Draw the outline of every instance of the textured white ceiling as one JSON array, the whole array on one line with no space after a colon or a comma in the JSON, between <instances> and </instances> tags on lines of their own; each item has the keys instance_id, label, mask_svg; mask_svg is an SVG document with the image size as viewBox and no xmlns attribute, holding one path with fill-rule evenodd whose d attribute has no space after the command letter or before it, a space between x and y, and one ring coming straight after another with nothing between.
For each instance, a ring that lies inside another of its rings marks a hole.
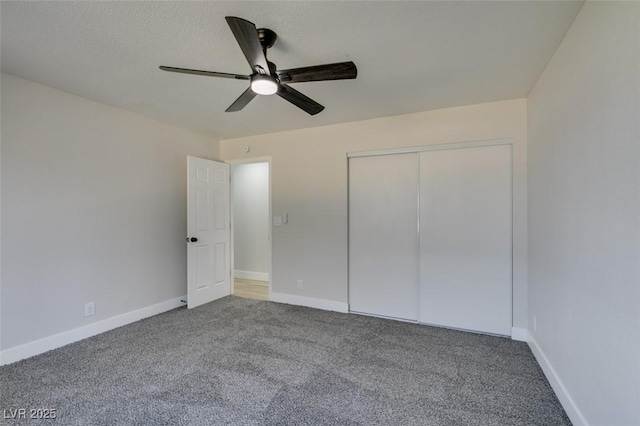
<instances>
[{"instance_id":1,"label":"textured white ceiling","mask_svg":"<svg viewBox=\"0 0 640 426\"><path fill-rule=\"evenodd\" d=\"M167 2L14 2L1 1L1 61L2 71L221 139L373 118L461 105L525 97L548 62L581 7L583 1L516 1L496 2L474 1L377 2L369 1L339 2L316 1L204 2L179 1ZM278 33L278 43L267 53L280 69L352 60L360 71L356 80L299 83L292 86L325 106L326 110L312 117L277 96L258 96L243 111L225 114L224 110L248 87L245 81L160 72L159 65L249 74L251 70L224 19L228 15L244 18Z\"/></svg>"}]
</instances>

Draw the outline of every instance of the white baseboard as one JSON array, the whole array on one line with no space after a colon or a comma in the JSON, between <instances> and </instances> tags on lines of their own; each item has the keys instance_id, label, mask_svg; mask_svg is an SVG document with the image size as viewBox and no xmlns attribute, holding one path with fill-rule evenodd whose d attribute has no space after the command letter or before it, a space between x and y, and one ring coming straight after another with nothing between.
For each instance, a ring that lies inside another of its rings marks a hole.
<instances>
[{"instance_id":1,"label":"white baseboard","mask_svg":"<svg viewBox=\"0 0 640 426\"><path fill-rule=\"evenodd\" d=\"M270 301L287 304L302 306L344 313L348 313L348 303L339 302L327 300L281 293L277 293L271 292L270 297Z\"/></svg>"},{"instance_id":2,"label":"white baseboard","mask_svg":"<svg viewBox=\"0 0 640 426\"><path fill-rule=\"evenodd\" d=\"M14 347L6 349L0 352L0 365L8 364L46 352L86 338L94 336L102 333L176 308L185 305L180 300L186 300L186 296L184 296L122 314L93 323Z\"/></svg>"},{"instance_id":3,"label":"white baseboard","mask_svg":"<svg viewBox=\"0 0 640 426\"><path fill-rule=\"evenodd\" d=\"M516 341L527 342L528 340L528 332L526 328L512 327L511 338L511 339Z\"/></svg>"},{"instance_id":4,"label":"white baseboard","mask_svg":"<svg viewBox=\"0 0 640 426\"><path fill-rule=\"evenodd\" d=\"M263 272L248 271L238 270L234 270L234 278L253 280L264 281L269 281L269 273Z\"/></svg>"},{"instance_id":5,"label":"white baseboard","mask_svg":"<svg viewBox=\"0 0 640 426\"><path fill-rule=\"evenodd\" d=\"M589 426L583 415L577 406L551 364L544 353L538 345L533 336L529 335L528 344L551 386L568 416L574 426Z\"/></svg>"}]
</instances>

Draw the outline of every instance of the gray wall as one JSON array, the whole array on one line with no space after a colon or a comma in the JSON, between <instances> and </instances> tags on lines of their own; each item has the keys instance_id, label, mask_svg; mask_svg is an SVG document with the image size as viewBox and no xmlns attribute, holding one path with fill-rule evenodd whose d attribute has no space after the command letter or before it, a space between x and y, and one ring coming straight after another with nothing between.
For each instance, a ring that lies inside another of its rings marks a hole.
<instances>
[{"instance_id":1,"label":"gray wall","mask_svg":"<svg viewBox=\"0 0 640 426\"><path fill-rule=\"evenodd\" d=\"M526 111L526 101L522 99L430 111L405 115L221 141L220 156L223 161L271 157L272 213L274 217L288 212L289 224L272 228L272 293L297 296L346 304L348 300L348 209L347 152L504 138L512 138L514 146L513 156L514 188L514 326L520 328L526 328ZM304 280L304 290L297 289L297 280ZM246 154L243 149L248 143L252 150Z\"/></svg>"},{"instance_id":2,"label":"gray wall","mask_svg":"<svg viewBox=\"0 0 640 426\"><path fill-rule=\"evenodd\" d=\"M2 255L1 348L5 349L168 300L186 294L186 155L193 155L211 158L217 156L217 142L192 133L3 73L1 79L2 126L1 203ZM95 316L84 317L84 303L95 301Z\"/></svg>"},{"instance_id":3,"label":"gray wall","mask_svg":"<svg viewBox=\"0 0 640 426\"><path fill-rule=\"evenodd\" d=\"M269 232L269 171L268 162L233 165L232 172L232 190L234 218L234 269L238 271L251 272L265 274L269 272L268 256Z\"/></svg>"},{"instance_id":4,"label":"gray wall","mask_svg":"<svg viewBox=\"0 0 640 426\"><path fill-rule=\"evenodd\" d=\"M640 425L640 128L640 45L640 4L636 2L595 2L587 1L552 60L530 94L528 105L529 217L529 329L533 342L545 356L575 406L574 422L596 425Z\"/></svg>"}]
</instances>

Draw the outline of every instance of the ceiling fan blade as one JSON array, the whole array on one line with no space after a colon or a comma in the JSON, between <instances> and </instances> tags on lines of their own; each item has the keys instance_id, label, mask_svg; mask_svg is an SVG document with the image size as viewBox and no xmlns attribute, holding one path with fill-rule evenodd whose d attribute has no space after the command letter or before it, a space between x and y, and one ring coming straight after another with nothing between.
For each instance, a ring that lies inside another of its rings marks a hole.
<instances>
[{"instance_id":1,"label":"ceiling fan blade","mask_svg":"<svg viewBox=\"0 0 640 426\"><path fill-rule=\"evenodd\" d=\"M158 67L164 71L174 72L179 73L199 75L215 77L219 77L235 79L244 80L249 80L250 76L246 75L242 75L209 71L197 70L163 66Z\"/></svg>"},{"instance_id":2,"label":"ceiling fan blade","mask_svg":"<svg viewBox=\"0 0 640 426\"><path fill-rule=\"evenodd\" d=\"M266 75L271 75L266 57L259 39L256 27L252 22L236 17L227 16L225 18L253 71L264 74L255 68L260 66Z\"/></svg>"},{"instance_id":3,"label":"ceiling fan blade","mask_svg":"<svg viewBox=\"0 0 640 426\"><path fill-rule=\"evenodd\" d=\"M228 112L236 112L242 110L256 95L256 93L252 91L250 87L238 97L234 103L229 106L225 111Z\"/></svg>"},{"instance_id":4,"label":"ceiling fan blade","mask_svg":"<svg viewBox=\"0 0 640 426\"><path fill-rule=\"evenodd\" d=\"M321 105L298 91L285 84L280 84L277 94L284 99L288 101L305 111L311 115L314 115L320 112L325 108Z\"/></svg>"},{"instance_id":5,"label":"ceiling fan blade","mask_svg":"<svg viewBox=\"0 0 640 426\"><path fill-rule=\"evenodd\" d=\"M282 70L276 71L281 82L292 83L300 82L319 81L329 80L352 79L356 78L357 74L357 69L353 61L336 63Z\"/></svg>"}]
</instances>

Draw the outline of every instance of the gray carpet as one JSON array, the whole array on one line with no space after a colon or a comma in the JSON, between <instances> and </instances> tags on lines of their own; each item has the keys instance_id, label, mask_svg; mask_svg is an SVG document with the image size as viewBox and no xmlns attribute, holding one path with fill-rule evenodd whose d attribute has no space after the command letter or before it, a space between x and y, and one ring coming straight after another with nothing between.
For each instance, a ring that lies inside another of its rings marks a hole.
<instances>
[{"instance_id":1,"label":"gray carpet","mask_svg":"<svg viewBox=\"0 0 640 426\"><path fill-rule=\"evenodd\" d=\"M0 409L56 408L57 424L76 425L110 424L197 425L227 424L264 425L510 425L571 425L568 419L526 344L511 340L368 317L336 313L230 296L192 310L177 309L2 368L0 368Z\"/></svg>"}]
</instances>

